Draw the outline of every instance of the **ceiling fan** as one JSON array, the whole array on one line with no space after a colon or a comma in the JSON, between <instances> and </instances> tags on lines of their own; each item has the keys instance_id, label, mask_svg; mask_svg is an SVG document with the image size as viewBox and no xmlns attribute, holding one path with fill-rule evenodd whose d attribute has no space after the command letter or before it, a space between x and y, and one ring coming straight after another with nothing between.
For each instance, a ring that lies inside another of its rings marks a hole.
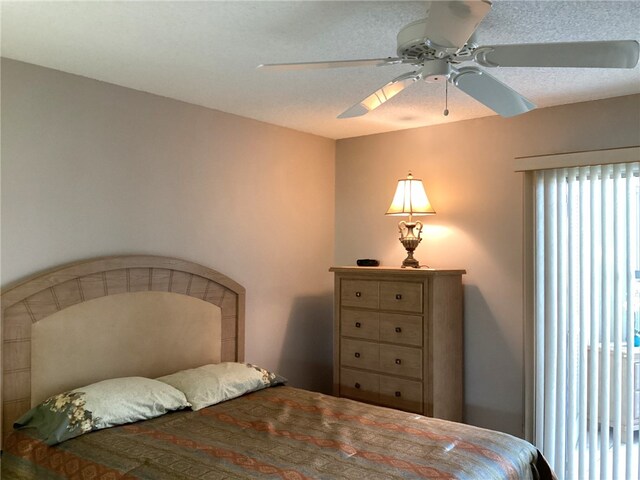
<instances>
[{"instance_id":1,"label":"ceiling fan","mask_svg":"<svg viewBox=\"0 0 640 480\"><path fill-rule=\"evenodd\" d=\"M448 82L503 117L509 117L528 112L536 107L533 103L485 71L474 65L460 66L462 62L473 62L484 67L623 68L634 68L638 62L640 46L636 40L605 41L477 46L474 41L473 34L492 6L489 0L430 1L426 18L411 23L402 28L397 36L397 57L300 63L262 64L258 68L268 70L289 70L410 64L417 68L413 71L400 75L339 115L338 119L361 116L378 107L420 79L430 83Z\"/></svg>"}]
</instances>

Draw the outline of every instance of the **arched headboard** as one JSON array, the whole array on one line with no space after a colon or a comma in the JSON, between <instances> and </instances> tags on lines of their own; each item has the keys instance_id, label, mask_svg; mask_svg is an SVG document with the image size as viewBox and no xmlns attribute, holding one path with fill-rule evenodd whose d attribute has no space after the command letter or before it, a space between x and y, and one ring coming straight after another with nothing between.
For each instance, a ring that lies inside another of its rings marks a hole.
<instances>
[{"instance_id":1,"label":"arched headboard","mask_svg":"<svg viewBox=\"0 0 640 480\"><path fill-rule=\"evenodd\" d=\"M32 325L66 308L102 297L130 292L168 292L189 296L217 306L221 309L221 344L220 357L222 361L244 361L244 325L245 289L238 283L216 271L195 263L174 258L143 255L98 258L71 264L37 275L5 290L0 297L2 356L1 362L2 378L0 382L0 421L3 441L11 430L13 422L31 407L31 359Z\"/></svg>"}]
</instances>

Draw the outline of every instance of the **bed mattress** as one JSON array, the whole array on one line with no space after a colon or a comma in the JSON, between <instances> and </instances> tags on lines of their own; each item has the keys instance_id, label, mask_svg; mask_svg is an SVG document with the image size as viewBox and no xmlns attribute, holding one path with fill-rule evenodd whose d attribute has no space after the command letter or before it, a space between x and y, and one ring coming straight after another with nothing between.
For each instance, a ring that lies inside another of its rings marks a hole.
<instances>
[{"instance_id":1,"label":"bed mattress","mask_svg":"<svg viewBox=\"0 0 640 480\"><path fill-rule=\"evenodd\" d=\"M150 420L93 432L50 447L29 436L28 430L14 431L7 440L2 458L2 479L34 479L90 478L95 479L234 479L257 478L308 479L484 479L553 479L554 475L538 451L529 443L507 434L370 405L285 386L258 391L202 410L175 412Z\"/></svg>"}]
</instances>

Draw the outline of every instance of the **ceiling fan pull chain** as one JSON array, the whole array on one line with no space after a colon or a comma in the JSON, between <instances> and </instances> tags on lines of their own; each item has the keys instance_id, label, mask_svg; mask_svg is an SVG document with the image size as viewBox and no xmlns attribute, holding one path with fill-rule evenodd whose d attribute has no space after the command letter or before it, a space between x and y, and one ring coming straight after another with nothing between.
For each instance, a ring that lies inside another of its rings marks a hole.
<instances>
[{"instance_id":1,"label":"ceiling fan pull chain","mask_svg":"<svg viewBox=\"0 0 640 480\"><path fill-rule=\"evenodd\" d=\"M448 107L448 81L445 81L445 108L443 114L444 116L448 116L449 112Z\"/></svg>"}]
</instances>

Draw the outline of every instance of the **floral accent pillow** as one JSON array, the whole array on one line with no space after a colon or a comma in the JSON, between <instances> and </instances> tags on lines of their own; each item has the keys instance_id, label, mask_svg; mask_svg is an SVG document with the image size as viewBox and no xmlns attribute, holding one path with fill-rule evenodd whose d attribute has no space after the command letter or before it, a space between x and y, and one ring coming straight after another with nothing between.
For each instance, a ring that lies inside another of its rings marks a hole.
<instances>
[{"instance_id":1,"label":"floral accent pillow","mask_svg":"<svg viewBox=\"0 0 640 480\"><path fill-rule=\"evenodd\" d=\"M165 383L142 377L127 377L107 380L67 392L52 396L28 412L15 422L14 429L31 429L32 435L49 445L53 445L94 430L156 417L171 411L188 407L189 403L183 393Z\"/></svg>"},{"instance_id":2,"label":"floral accent pillow","mask_svg":"<svg viewBox=\"0 0 640 480\"><path fill-rule=\"evenodd\" d=\"M261 389L286 383L286 379L274 373L251 364L231 362L225 362L218 364L212 364L192 369L180 371L157 379L174 387L184 393L193 410L197 410Z\"/></svg>"}]
</instances>

